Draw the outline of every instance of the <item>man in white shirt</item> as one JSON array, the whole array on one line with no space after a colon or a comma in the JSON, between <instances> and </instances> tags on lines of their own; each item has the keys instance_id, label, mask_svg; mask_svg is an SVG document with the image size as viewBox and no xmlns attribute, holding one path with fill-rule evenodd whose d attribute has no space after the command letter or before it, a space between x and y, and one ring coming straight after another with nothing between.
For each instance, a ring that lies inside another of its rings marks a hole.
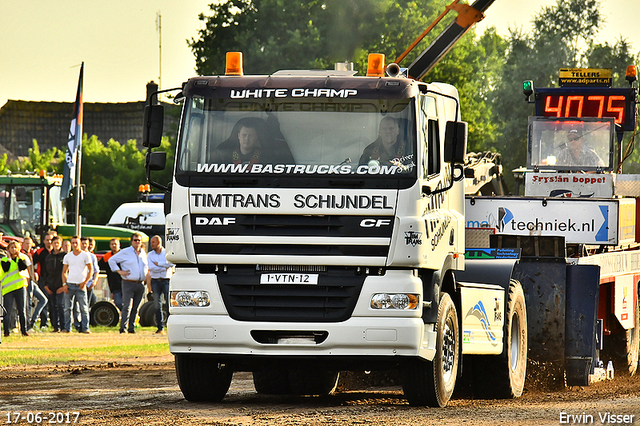
<instances>
[{"instance_id":1,"label":"man in white shirt","mask_svg":"<svg viewBox=\"0 0 640 426\"><path fill-rule=\"evenodd\" d=\"M169 286L172 269L175 265L166 260L166 251L163 247L161 237L155 234L150 240L151 249L148 255L149 273L147 284L149 292L154 294L153 302L155 311L157 329L156 334L164 334L164 327L166 319L162 308L161 299L161 295L164 299L167 315L169 311Z\"/></svg>"},{"instance_id":2,"label":"man in white shirt","mask_svg":"<svg viewBox=\"0 0 640 426\"><path fill-rule=\"evenodd\" d=\"M82 250L79 237L75 236L71 240L72 251L66 254L63 260L62 282L65 294L64 299L64 327L62 332L70 332L71 328L72 312L73 304L77 301L79 304L81 316L80 333L90 334L89 325L89 315L86 285L91 278L93 273L92 261L88 252Z\"/></svg>"},{"instance_id":3,"label":"man in white shirt","mask_svg":"<svg viewBox=\"0 0 640 426\"><path fill-rule=\"evenodd\" d=\"M131 246L124 249L109 258L108 263L112 271L121 275L122 279L122 287L123 307L120 328L120 333L125 333L125 329L130 333L135 333L135 321L137 316L140 303L144 295L146 278L148 271L147 255L143 249L141 234L135 233L131 237Z\"/></svg>"}]
</instances>

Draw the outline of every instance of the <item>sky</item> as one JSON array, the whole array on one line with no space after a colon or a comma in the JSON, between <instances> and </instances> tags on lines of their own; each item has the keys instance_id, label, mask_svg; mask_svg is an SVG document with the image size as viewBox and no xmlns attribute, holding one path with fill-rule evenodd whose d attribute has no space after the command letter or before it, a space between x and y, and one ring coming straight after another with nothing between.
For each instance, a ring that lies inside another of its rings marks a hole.
<instances>
[{"instance_id":1,"label":"sky","mask_svg":"<svg viewBox=\"0 0 640 426\"><path fill-rule=\"evenodd\" d=\"M8 100L74 102L80 65L84 61L84 102L127 102L144 100L146 84L150 81L158 82L161 74L161 88L178 87L195 73L195 58L187 43L187 39L196 38L204 23L197 18L200 13L208 14L208 6L212 0L0 0L0 108ZM621 35L631 42L633 52L640 50L640 24L637 19L640 8L639 0L601 0L601 9L607 20L606 27L599 34L598 41L613 44ZM507 36L509 27L531 30L531 18L543 5L555 5L555 0L495 0L476 30L480 33L488 26L495 26L500 35ZM161 17L161 41L157 29L156 20L158 13Z\"/></svg>"}]
</instances>

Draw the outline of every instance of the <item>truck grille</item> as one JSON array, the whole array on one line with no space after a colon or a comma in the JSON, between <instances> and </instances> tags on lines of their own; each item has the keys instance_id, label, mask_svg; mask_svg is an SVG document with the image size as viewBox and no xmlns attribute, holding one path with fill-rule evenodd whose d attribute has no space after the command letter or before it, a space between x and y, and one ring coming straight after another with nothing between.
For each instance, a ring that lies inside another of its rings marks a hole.
<instances>
[{"instance_id":1,"label":"truck grille","mask_svg":"<svg viewBox=\"0 0 640 426\"><path fill-rule=\"evenodd\" d=\"M264 272L255 267L240 267L228 266L227 272L218 274L218 281L223 300L231 318L243 321L313 322L337 322L346 320L351 316L366 276L359 273L356 268L328 267L325 272L319 272L318 284L310 285L276 284L260 284L260 275Z\"/></svg>"},{"instance_id":2,"label":"truck grille","mask_svg":"<svg viewBox=\"0 0 640 426\"><path fill-rule=\"evenodd\" d=\"M196 255L240 255L323 256L354 256L387 257L389 252L389 243L381 244L378 239L392 237L393 225L393 217L387 216L309 215L227 215L193 214L191 220ZM277 237L291 237L289 244L276 243L272 244L263 238L260 244L244 242L230 241L228 236ZM330 237L331 244L307 244L303 237ZM373 224L384 220L385 226L360 226L364 219ZM364 240L366 238L378 238L377 244L372 244ZM362 244L354 244L353 238L362 238ZM216 237L226 237L227 241L221 242L216 241ZM344 237L352 240L350 244L344 244Z\"/></svg>"}]
</instances>

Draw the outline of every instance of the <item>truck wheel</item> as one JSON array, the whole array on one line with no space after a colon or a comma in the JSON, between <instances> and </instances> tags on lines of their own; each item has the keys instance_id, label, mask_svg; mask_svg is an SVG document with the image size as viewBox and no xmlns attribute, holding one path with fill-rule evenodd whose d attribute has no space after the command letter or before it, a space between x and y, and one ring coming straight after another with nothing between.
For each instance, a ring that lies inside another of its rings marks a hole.
<instances>
[{"instance_id":1,"label":"truck wheel","mask_svg":"<svg viewBox=\"0 0 640 426\"><path fill-rule=\"evenodd\" d=\"M627 340L628 344L627 357L629 374L634 375L638 370L640 354L640 288L639 286L637 297L638 301L636 305L635 320L635 327L631 330L627 330L628 336Z\"/></svg>"},{"instance_id":2,"label":"truck wheel","mask_svg":"<svg viewBox=\"0 0 640 426\"><path fill-rule=\"evenodd\" d=\"M339 377L339 372L335 371L309 368L299 369L289 369L288 374L291 393L295 395L314 395L323 396L331 394L336 389Z\"/></svg>"},{"instance_id":3,"label":"truck wheel","mask_svg":"<svg viewBox=\"0 0 640 426\"><path fill-rule=\"evenodd\" d=\"M618 332L604 337L604 348L602 358L605 362L610 359L614 362L614 367L619 367L626 366L625 369L630 376L634 375L638 370L640 350L640 294L638 294L638 302L635 312L635 318L634 322L635 326L631 329L625 330L620 326L613 314L610 315L610 320L617 325Z\"/></svg>"},{"instance_id":4,"label":"truck wheel","mask_svg":"<svg viewBox=\"0 0 640 426\"><path fill-rule=\"evenodd\" d=\"M515 280L511 280L510 283L505 318L503 355L493 356L480 356L474 357L474 392L477 396L487 398L509 398L520 397L523 392L526 374L528 336L525 297L521 284Z\"/></svg>"},{"instance_id":5,"label":"truck wheel","mask_svg":"<svg viewBox=\"0 0 640 426\"><path fill-rule=\"evenodd\" d=\"M420 406L442 407L446 406L452 395L455 385L460 353L460 345L458 319L456 309L453 302L448 294L443 293L439 303L435 330L437 335L436 340L436 353L432 362L419 359L412 360L402 368L402 378L404 394L411 405Z\"/></svg>"},{"instance_id":6,"label":"truck wheel","mask_svg":"<svg viewBox=\"0 0 640 426\"><path fill-rule=\"evenodd\" d=\"M153 325L152 321L149 320L148 311L150 310L153 314L153 301L147 301L141 305L138 314L140 318L140 326L144 327L148 327Z\"/></svg>"},{"instance_id":7,"label":"truck wheel","mask_svg":"<svg viewBox=\"0 0 640 426\"><path fill-rule=\"evenodd\" d=\"M91 307L90 316L90 324L93 326L99 326L112 327L117 325L119 321L120 315L118 308L112 303L108 301L100 301L95 304Z\"/></svg>"},{"instance_id":8,"label":"truck wheel","mask_svg":"<svg viewBox=\"0 0 640 426\"><path fill-rule=\"evenodd\" d=\"M284 368L276 368L278 367L255 371L253 371L253 377L254 387L257 393L271 395L284 395L293 394L289 382L288 371Z\"/></svg>"},{"instance_id":9,"label":"truck wheel","mask_svg":"<svg viewBox=\"0 0 640 426\"><path fill-rule=\"evenodd\" d=\"M156 322L155 311L153 304L153 301L150 302L146 302L150 304L149 305L145 310L143 316L141 313L141 322L143 317L144 315L144 322L149 326L157 326Z\"/></svg>"},{"instance_id":10,"label":"truck wheel","mask_svg":"<svg viewBox=\"0 0 640 426\"><path fill-rule=\"evenodd\" d=\"M195 402L218 402L222 400L228 391L232 379L233 371L227 367L221 364L214 358L207 356L202 356L187 354L175 354L175 361L176 372L179 386L184 396L188 401Z\"/></svg>"},{"instance_id":11,"label":"truck wheel","mask_svg":"<svg viewBox=\"0 0 640 426\"><path fill-rule=\"evenodd\" d=\"M152 307L146 310L145 314L146 318L145 321L149 323L152 326L157 327L156 310ZM166 321L168 317L168 312L164 303L163 302L162 306L165 323L164 325L166 326Z\"/></svg>"}]
</instances>

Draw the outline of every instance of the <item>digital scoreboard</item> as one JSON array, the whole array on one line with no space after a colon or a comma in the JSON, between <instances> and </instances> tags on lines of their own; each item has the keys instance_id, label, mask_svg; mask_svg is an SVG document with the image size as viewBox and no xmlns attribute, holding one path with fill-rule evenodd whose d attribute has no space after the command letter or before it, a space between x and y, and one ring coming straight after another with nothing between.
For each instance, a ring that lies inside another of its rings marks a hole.
<instances>
[{"instance_id":1,"label":"digital scoreboard","mask_svg":"<svg viewBox=\"0 0 640 426\"><path fill-rule=\"evenodd\" d=\"M621 130L628 131L634 130L636 119L635 92L633 88L590 87L586 87L535 88L535 115L545 117L573 118L591 117L598 118L609 117L614 118L616 125L621 126Z\"/></svg>"}]
</instances>

